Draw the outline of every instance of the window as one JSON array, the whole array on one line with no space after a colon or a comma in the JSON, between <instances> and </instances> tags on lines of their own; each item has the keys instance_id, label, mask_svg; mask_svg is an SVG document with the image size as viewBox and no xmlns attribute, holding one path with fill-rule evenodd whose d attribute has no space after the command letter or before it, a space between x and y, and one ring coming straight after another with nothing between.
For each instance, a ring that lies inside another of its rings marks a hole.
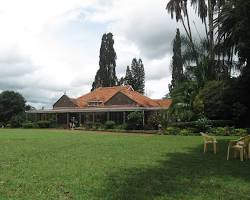
<instances>
[{"instance_id":1,"label":"window","mask_svg":"<svg viewBox=\"0 0 250 200\"><path fill-rule=\"evenodd\" d=\"M88 104L89 107L96 107L102 104L102 101L89 101Z\"/></svg>"}]
</instances>

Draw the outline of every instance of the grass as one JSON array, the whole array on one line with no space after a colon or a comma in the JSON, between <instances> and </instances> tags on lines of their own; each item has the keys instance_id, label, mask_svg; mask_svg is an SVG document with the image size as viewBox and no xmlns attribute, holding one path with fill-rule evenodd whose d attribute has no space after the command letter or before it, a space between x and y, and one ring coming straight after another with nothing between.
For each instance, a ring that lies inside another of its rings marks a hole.
<instances>
[{"instance_id":1,"label":"grass","mask_svg":"<svg viewBox=\"0 0 250 200\"><path fill-rule=\"evenodd\" d=\"M235 160L226 161L226 149L227 141L231 138L219 137L219 155L213 155L212 153L202 154L202 138L195 136L173 136L122 134L98 134L89 132L54 130L22 130L0 129L0 199L21 199L25 200L30 199L79 199L83 199L132 200L136 199L143 200L161 199L168 200L188 200L192 199L197 200L223 199L227 200L234 199L250 199L250 161L242 162Z\"/></svg>"}]
</instances>

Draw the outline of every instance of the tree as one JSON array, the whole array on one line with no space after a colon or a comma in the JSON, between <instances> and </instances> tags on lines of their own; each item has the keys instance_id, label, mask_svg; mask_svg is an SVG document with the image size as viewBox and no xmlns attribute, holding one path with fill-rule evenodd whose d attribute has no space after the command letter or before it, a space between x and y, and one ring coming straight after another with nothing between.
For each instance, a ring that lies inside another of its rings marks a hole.
<instances>
[{"instance_id":1,"label":"tree","mask_svg":"<svg viewBox=\"0 0 250 200\"><path fill-rule=\"evenodd\" d=\"M17 92L11 91L5 91L0 94L0 121L4 123L6 123L10 121L12 117L24 113L25 107L25 100L23 96Z\"/></svg>"},{"instance_id":2,"label":"tree","mask_svg":"<svg viewBox=\"0 0 250 200\"><path fill-rule=\"evenodd\" d=\"M217 40L222 41L225 48L225 52L231 53L231 61L234 53L238 55L240 61L238 66L241 68L241 74L238 79L236 86L234 90L240 105L244 106L245 112L241 112L241 116L237 118L239 118L242 124L249 125L250 117L250 92L249 94L250 88L250 28L250 2L245 0L230 0L225 3L218 17L215 22L215 27L219 29L218 36ZM236 109L234 110L239 110L235 104Z\"/></svg>"},{"instance_id":3,"label":"tree","mask_svg":"<svg viewBox=\"0 0 250 200\"><path fill-rule=\"evenodd\" d=\"M138 93L144 94L145 86L145 77L144 66L141 59L137 60L135 57L132 61L131 68L132 80L132 86L134 90L140 92Z\"/></svg>"},{"instance_id":4,"label":"tree","mask_svg":"<svg viewBox=\"0 0 250 200\"><path fill-rule=\"evenodd\" d=\"M133 76L129 66L127 66L126 73L124 80L125 81L125 85L129 85L133 86L134 84Z\"/></svg>"},{"instance_id":5,"label":"tree","mask_svg":"<svg viewBox=\"0 0 250 200\"><path fill-rule=\"evenodd\" d=\"M172 102L170 109L170 116L172 120L177 121L190 121L193 117L194 116L193 109L193 102L195 97L197 93L198 88L196 82L194 81L186 81L181 84L180 84L172 90L171 94Z\"/></svg>"},{"instance_id":6,"label":"tree","mask_svg":"<svg viewBox=\"0 0 250 200\"><path fill-rule=\"evenodd\" d=\"M176 20L178 23L180 19L184 28L186 35L188 38L191 44L192 44L191 47L195 56L195 60L197 65L198 65L198 60L197 55L196 57L197 52L194 46L192 34L190 23L188 10L187 7L187 0L170 0L168 3L166 8L169 13L171 14L171 18L173 18L175 13ZM185 24L184 18L186 18L186 22Z\"/></svg>"},{"instance_id":7,"label":"tree","mask_svg":"<svg viewBox=\"0 0 250 200\"><path fill-rule=\"evenodd\" d=\"M116 53L113 46L114 45L113 34L111 33L105 33L102 37L102 41L100 50L99 63L99 68L96 74L94 82L93 82L91 91L99 87L108 87L117 85L117 81L116 72L115 67L116 69Z\"/></svg>"},{"instance_id":8,"label":"tree","mask_svg":"<svg viewBox=\"0 0 250 200\"><path fill-rule=\"evenodd\" d=\"M222 81L208 81L205 85L199 92L195 98L193 105L195 110L203 113L196 113L199 114L204 114L207 118L215 120L229 120L231 117L231 107L232 105L226 102L227 97L227 93L230 88L231 84L230 82ZM199 107L202 108L203 106L203 111L201 108L199 111Z\"/></svg>"},{"instance_id":9,"label":"tree","mask_svg":"<svg viewBox=\"0 0 250 200\"><path fill-rule=\"evenodd\" d=\"M178 28L176 34L174 41L173 42L173 49L172 66L172 80L170 85L169 86L170 93L173 88L184 80L183 68L183 64L181 50L181 41L180 32Z\"/></svg>"}]
</instances>

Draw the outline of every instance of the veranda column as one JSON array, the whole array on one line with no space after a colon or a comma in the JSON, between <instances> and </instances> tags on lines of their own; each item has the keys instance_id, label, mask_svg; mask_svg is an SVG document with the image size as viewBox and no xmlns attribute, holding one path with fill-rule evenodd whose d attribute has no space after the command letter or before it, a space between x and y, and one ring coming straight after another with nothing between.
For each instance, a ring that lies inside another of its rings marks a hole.
<instances>
[{"instance_id":1,"label":"veranda column","mask_svg":"<svg viewBox=\"0 0 250 200\"><path fill-rule=\"evenodd\" d=\"M110 119L110 114L111 113L107 112L107 121L111 120Z\"/></svg>"},{"instance_id":2,"label":"veranda column","mask_svg":"<svg viewBox=\"0 0 250 200\"><path fill-rule=\"evenodd\" d=\"M93 111L93 123L95 123L95 113Z\"/></svg>"},{"instance_id":3,"label":"veranda column","mask_svg":"<svg viewBox=\"0 0 250 200\"><path fill-rule=\"evenodd\" d=\"M81 113L79 113L79 126L81 126Z\"/></svg>"},{"instance_id":4,"label":"veranda column","mask_svg":"<svg viewBox=\"0 0 250 200\"><path fill-rule=\"evenodd\" d=\"M69 113L67 113L67 128L69 128Z\"/></svg>"},{"instance_id":5,"label":"veranda column","mask_svg":"<svg viewBox=\"0 0 250 200\"><path fill-rule=\"evenodd\" d=\"M126 112L123 112L123 124L127 123L126 122Z\"/></svg>"},{"instance_id":6,"label":"veranda column","mask_svg":"<svg viewBox=\"0 0 250 200\"><path fill-rule=\"evenodd\" d=\"M59 114L55 113L56 123L56 127L58 124L58 115Z\"/></svg>"},{"instance_id":7,"label":"veranda column","mask_svg":"<svg viewBox=\"0 0 250 200\"><path fill-rule=\"evenodd\" d=\"M144 109L142 112L143 116L142 121L143 119L142 123L143 121L143 128L145 124L145 114Z\"/></svg>"}]
</instances>

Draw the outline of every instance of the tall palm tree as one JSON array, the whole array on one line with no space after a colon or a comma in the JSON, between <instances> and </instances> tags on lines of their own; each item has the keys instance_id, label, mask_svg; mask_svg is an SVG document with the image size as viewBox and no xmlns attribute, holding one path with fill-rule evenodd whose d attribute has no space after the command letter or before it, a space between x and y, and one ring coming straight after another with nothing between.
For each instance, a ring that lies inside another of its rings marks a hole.
<instances>
[{"instance_id":1,"label":"tall palm tree","mask_svg":"<svg viewBox=\"0 0 250 200\"><path fill-rule=\"evenodd\" d=\"M215 27L219 27L218 34L218 40L222 40L225 46L227 51L238 53L240 60L243 63L247 62L248 67L249 66L250 60L250 11L249 13L250 7L250 2L245 0L231 0L226 2L221 12L218 17L215 21Z\"/></svg>"},{"instance_id":2,"label":"tall palm tree","mask_svg":"<svg viewBox=\"0 0 250 200\"><path fill-rule=\"evenodd\" d=\"M194 46L193 40L192 33L190 25L189 15L187 7L187 0L170 0L168 3L166 8L171 15L171 18L173 18L175 13L175 17L177 22L180 20L183 26L187 36L191 44L191 47L195 55L197 54L197 53ZM196 62L198 65L198 59L196 55ZM186 18L186 22L185 24L184 18Z\"/></svg>"}]
</instances>

